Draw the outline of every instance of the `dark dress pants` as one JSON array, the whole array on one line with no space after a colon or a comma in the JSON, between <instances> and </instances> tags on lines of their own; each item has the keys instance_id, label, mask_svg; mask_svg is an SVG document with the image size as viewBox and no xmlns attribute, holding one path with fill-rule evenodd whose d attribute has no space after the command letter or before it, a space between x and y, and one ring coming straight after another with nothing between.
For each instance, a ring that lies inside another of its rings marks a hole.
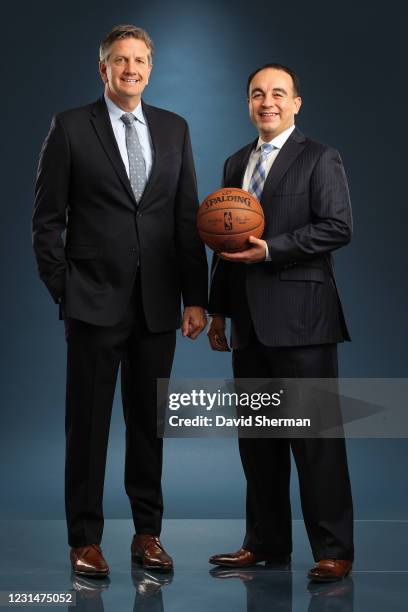
<instances>
[{"instance_id":1,"label":"dark dress pants","mask_svg":"<svg viewBox=\"0 0 408 612\"><path fill-rule=\"evenodd\" d=\"M246 535L243 546L250 551L282 555L292 553L290 490L291 448L298 472L302 510L306 528L315 560L326 558L353 559L353 512L351 491L344 438L239 438L240 454L247 482L247 494L246 511L247 520ZM233 369L235 378L337 378L338 372L336 344L283 348L265 347L252 332L250 342L244 347L233 351Z\"/></svg>"},{"instance_id":2,"label":"dark dress pants","mask_svg":"<svg viewBox=\"0 0 408 612\"><path fill-rule=\"evenodd\" d=\"M175 331L155 334L150 332L146 325L137 283L124 317L117 325L109 327L96 326L75 319L65 318L67 347L66 438L65 497L69 545L77 547L101 541L104 521L102 503L107 449L112 406L118 371L121 363L122 400L126 429L125 487L130 500L136 533L160 534L163 509L161 485L162 461L162 440L157 438L156 378L169 378L173 360L176 336Z\"/></svg>"}]
</instances>

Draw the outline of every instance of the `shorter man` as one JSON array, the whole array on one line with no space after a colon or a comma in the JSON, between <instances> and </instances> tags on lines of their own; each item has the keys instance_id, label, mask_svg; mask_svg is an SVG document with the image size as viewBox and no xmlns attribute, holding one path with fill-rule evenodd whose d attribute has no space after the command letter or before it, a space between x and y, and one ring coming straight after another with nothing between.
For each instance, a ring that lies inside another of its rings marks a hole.
<instances>
[{"instance_id":1,"label":"shorter man","mask_svg":"<svg viewBox=\"0 0 408 612\"><path fill-rule=\"evenodd\" d=\"M338 152L303 135L294 125L294 119L301 106L298 77L291 69L278 64L268 64L254 71L248 79L247 92L250 117L258 131L258 138L227 159L224 168L224 187L241 187L254 194L261 202L265 216L264 239L251 238L251 248L243 252L214 258L209 310L214 314L208 334L212 350L225 351L229 349L225 333L225 316L231 317L234 377L239 378L337 378L337 343L350 339L334 279L331 252L348 243L351 237L352 221L347 181ZM214 555L209 563L231 567L246 567L262 561L289 562L292 549L291 514L289 491L291 449L298 469L303 514L316 565L308 574L314 580L338 580L350 573L353 557L353 510L344 439L239 439L240 454L247 481L247 529L242 549L234 553Z\"/></svg>"}]
</instances>

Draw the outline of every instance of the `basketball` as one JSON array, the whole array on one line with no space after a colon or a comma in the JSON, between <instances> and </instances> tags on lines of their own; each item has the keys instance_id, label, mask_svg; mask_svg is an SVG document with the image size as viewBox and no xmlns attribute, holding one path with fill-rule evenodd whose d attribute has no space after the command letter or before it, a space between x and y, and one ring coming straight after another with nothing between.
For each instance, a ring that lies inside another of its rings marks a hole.
<instances>
[{"instance_id":1,"label":"basketball","mask_svg":"<svg viewBox=\"0 0 408 612\"><path fill-rule=\"evenodd\" d=\"M256 198L248 192L238 188L222 188L208 195L200 205L197 215L197 225L199 234L203 242L216 252L236 252L244 250L250 247L248 240L249 236L261 237L264 230L264 216L262 207Z\"/></svg>"}]
</instances>

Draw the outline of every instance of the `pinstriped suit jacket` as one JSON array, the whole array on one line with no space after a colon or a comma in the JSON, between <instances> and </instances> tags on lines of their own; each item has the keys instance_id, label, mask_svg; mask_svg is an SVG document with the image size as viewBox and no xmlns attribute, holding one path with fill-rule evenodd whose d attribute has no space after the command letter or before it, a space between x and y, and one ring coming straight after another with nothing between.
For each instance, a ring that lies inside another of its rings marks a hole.
<instances>
[{"instance_id":1,"label":"pinstriped suit jacket","mask_svg":"<svg viewBox=\"0 0 408 612\"><path fill-rule=\"evenodd\" d=\"M213 256L209 312L224 314L232 319L232 347L239 348L246 344L252 322L259 341L268 346L297 346L340 342L350 339L335 281L331 252L350 242L352 232L352 218L347 180L339 153L334 149L306 137L296 128L280 151L265 182L261 202L265 216L265 229L263 238L268 244L271 261L249 265L229 262ZM247 163L256 140L228 158L225 163L223 184L227 187L241 187Z\"/></svg>"}]
</instances>

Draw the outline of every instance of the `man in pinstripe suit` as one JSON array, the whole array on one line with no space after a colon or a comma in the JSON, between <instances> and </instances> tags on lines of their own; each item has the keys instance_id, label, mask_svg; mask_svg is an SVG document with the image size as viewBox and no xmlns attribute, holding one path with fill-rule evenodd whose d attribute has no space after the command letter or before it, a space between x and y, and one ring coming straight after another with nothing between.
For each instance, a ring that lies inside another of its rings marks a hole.
<instances>
[{"instance_id":1,"label":"man in pinstripe suit","mask_svg":"<svg viewBox=\"0 0 408 612\"><path fill-rule=\"evenodd\" d=\"M337 378L337 343L350 339L334 278L331 252L347 244L351 240L352 220L347 182L341 159L336 150L305 137L295 126L294 119L301 106L298 77L291 69L278 64L268 64L253 72L249 77L247 90L250 118L258 130L259 138L228 158L224 167L224 187L241 187L259 197L265 216L264 239L251 238L251 247L244 252L232 254L222 253L214 258L209 310L213 315L208 334L212 350L229 351L225 331L225 317L231 318L234 377L239 378ZM344 438L322 439L261 439L241 438L238 445L247 481L247 528L243 546L238 552L211 556L210 563L232 567L246 567L262 561L282 561L289 564L292 547L289 489L291 448L299 475L302 510L316 565L308 573L310 579L324 581L341 579L350 572L353 559L353 510Z\"/></svg>"}]
</instances>

